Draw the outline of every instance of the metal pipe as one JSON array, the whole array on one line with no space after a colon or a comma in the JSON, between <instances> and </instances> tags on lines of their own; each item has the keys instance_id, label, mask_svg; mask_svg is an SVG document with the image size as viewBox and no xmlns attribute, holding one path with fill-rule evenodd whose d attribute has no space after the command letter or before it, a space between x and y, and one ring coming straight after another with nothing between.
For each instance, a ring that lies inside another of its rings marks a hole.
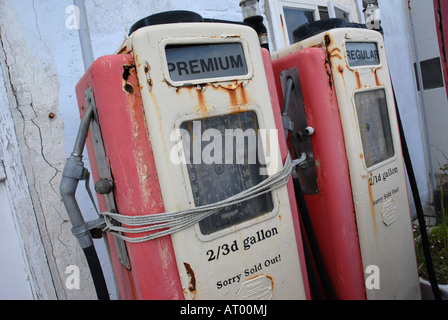
<instances>
[{"instance_id":1,"label":"metal pipe","mask_svg":"<svg viewBox=\"0 0 448 320\"><path fill-rule=\"evenodd\" d=\"M79 20L78 31L80 42L83 60L85 70L87 70L94 61L93 49L91 41L86 9L84 0L73 0L74 5L79 9Z\"/></svg>"},{"instance_id":2,"label":"metal pipe","mask_svg":"<svg viewBox=\"0 0 448 320\"><path fill-rule=\"evenodd\" d=\"M82 155L85 144L87 137L90 123L93 117L93 105L88 103L87 102L87 107L83 114L75 143L72 154L72 156L81 158L82 160Z\"/></svg>"},{"instance_id":3,"label":"metal pipe","mask_svg":"<svg viewBox=\"0 0 448 320\"><path fill-rule=\"evenodd\" d=\"M89 105L82 117L75 144L72 154L67 160L64 169L60 185L60 193L74 230L81 228L86 225L75 196L76 191L79 181L85 179L87 171L82 161L82 154L93 113L93 107ZM94 244L89 231L76 234L76 236L82 248L84 248Z\"/></svg>"},{"instance_id":4,"label":"metal pipe","mask_svg":"<svg viewBox=\"0 0 448 320\"><path fill-rule=\"evenodd\" d=\"M109 300L110 298L101 265L96 252L90 230L83 217L75 196L77 187L80 180L85 180L87 176L88 171L84 166L82 159L82 152L85 145L87 134L89 130L90 123L93 117L93 104L89 104L83 115L72 155L68 158L64 167L62 178L60 185L60 194L72 225L72 230L85 254L91 273L98 299L103 300Z\"/></svg>"}]
</instances>

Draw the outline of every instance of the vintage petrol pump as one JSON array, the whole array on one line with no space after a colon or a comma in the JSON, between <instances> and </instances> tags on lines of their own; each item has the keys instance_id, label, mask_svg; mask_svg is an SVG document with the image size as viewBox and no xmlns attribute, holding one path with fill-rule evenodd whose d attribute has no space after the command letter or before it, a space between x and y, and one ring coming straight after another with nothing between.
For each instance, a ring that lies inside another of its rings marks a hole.
<instances>
[{"instance_id":1,"label":"vintage petrol pump","mask_svg":"<svg viewBox=\"0 0 448 320\"><path fill-rule=\"evenodd\" d=\"M302 241L290 175L292 167L281 127L281 121L270 56L267 50L261 49L256 31L244 25L204 22L200 16L190 12L172 12L148 18L134 27L133 32L115 54L97 59L78 83L76 90L81 114L94 108L87 144L103 225L108 232L107 239L121 297L127 299L304 299L310 298L303 254ZM184 20L161 25L160 18L170 19L174 15Z\"/></svg>"},{"instance_id":2,"label":"vintage petrol pump","mask_svg":"<svg viewBox=\"0 0 448 320\"><path fill-rule=\"evenodd\" d=\"M335 20L297 28L295 32L300 41L284 49L272 54L274 71L279 90L279 99L283 101L282 90L290 100L289 107L291 152L296 154L293 158L305 154L307 160L297 167L319 246L331 283L338 299L420 299L420 293L405 174L393 95L382 35L378 32L360 28L337 28L326 30L322 26L335 25ZM313 135L306 135L305 127L313 127ZM308 35L299 34L301 30L310 31ZM288 93L288 78L292 83Z\"/></svg>"}]
</instances>

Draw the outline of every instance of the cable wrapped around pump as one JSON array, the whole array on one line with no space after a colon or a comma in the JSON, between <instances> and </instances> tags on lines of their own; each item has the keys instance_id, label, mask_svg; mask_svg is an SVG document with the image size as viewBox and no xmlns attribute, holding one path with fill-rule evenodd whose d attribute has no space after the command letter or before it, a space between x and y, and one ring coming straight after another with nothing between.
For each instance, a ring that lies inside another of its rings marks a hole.
<instances>
[{"instance_id":1,"label":"cable wrapped around pump","mask_svg":"<svg viewBox=\"0 0 448 320\"><path fill-rule=\"evenodd\" d=\"M102 212L101 215L105 217L106 226L103 230L117 237L129 242L138 243L151 240L178 232L187 228L228 206L243 202L280 188L286 185L290 177L293 167L289 153L282 170L264 180L258 184L247 189L224 200L214 203L184 210L154 214L146 215L136 215L132 216L123 214L108 212ZM134 237L129 237L120 233L143 233L152 231L158 231L151 234ZM113 220L129 227L117 226L112 223Z\"/></svg>"}]
</instances>

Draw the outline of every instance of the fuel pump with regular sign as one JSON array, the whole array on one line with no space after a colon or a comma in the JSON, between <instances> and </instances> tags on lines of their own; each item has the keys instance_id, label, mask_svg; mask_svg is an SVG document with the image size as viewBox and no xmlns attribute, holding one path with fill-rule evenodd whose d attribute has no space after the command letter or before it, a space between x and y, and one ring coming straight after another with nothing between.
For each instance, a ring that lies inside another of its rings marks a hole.
<instances>
[{"instance_id":1,"label":"fuel pump with regular sign","mask_svg":"<svg viewBox=\"0 0 448 320\"><path fill-rule=\"evenodd\" d=\"M103 57L94 62L77 86L77 95L81 114L93 106L92 128L87 139L87 147L97 191L101 215L105 220L110 253L121 297L127 299L303 299L310 298L297 211L290 179L291 164L282 132L277 130L281 121L269 53L260 47L258 36L251 28L242 25L206 22L198 15L188 12L195 22L139 25L114 55Z\"/></svg>"},{"instance_id":2,"label":"fuel pump with regular sign","mask_svg":"<svg viewBox=\"0 0 448 320\"><path fill-rule=\"evenodd\" d=\"M298 167L298 173L305 185L304 191L320 250L333 288L337 297L341 299L420 299L420 292L405 174L393 95L382 35L375 31L358 28L337 28L316 32L316 24L296 29L297 43L272 54L274 71L279 88L285 88L286 78L293 77L297 97L291 98L290 113L295 126L290 143L292 152L305 152L309 160L305 167ZM307 125L315 128L315 134L305 139L299 134ZM299 118L297 114L304 116L308 123L294 123ZM303 36L303 31L315 33ZM317 22L321 27L326 22Z\"/></svg>"}]
</instances>

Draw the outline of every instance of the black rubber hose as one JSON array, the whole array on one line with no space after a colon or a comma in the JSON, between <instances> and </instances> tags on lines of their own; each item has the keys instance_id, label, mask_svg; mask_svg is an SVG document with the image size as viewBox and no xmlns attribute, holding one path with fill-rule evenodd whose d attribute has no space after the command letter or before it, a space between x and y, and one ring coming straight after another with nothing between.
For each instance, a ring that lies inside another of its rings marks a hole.
<instances>
[{"instance_id":1,"label":"black rubber hose","mask_svg":"<svg viewBox=\"0 0 448 320\"><path fill-rule=\"evenodd\" d=\"M316 300L323 300L322 294L319 285L313 265L311 259L310 255L308 251L308 247L303 234L302 237L302 242L304 251L306 266L308 281L312 295L312 297Z\"/></svg>"},{"instance_id":2,"label":"black rubber hose","mask_svg":"<svg viewBox=\"0 0 448 320\"><path fill-rule=\"evenodd\" d=\"M92 277L97 295L98 300L110 300L110 298L106 283L102 269L94 245L82 249L83 250L87 260Z\"/></svg>"},{"instance_id":3,"label":"black rubber hose","mask_svg":"<svg viewBox=\"0 0 448 320\"><path fill-rule=\"evenodd\" d=\"M430 250L430 246L426 228L426 224L418 188L412 164L403 129L400 115L396 98L394 92L394 97L398 122L401 141L403 154L404 159L412 192L416 209L420 231L424 256L429 279L434 297L437 300L441 300L441 296L435 274Z\"/></svg>"}]
</instances>

